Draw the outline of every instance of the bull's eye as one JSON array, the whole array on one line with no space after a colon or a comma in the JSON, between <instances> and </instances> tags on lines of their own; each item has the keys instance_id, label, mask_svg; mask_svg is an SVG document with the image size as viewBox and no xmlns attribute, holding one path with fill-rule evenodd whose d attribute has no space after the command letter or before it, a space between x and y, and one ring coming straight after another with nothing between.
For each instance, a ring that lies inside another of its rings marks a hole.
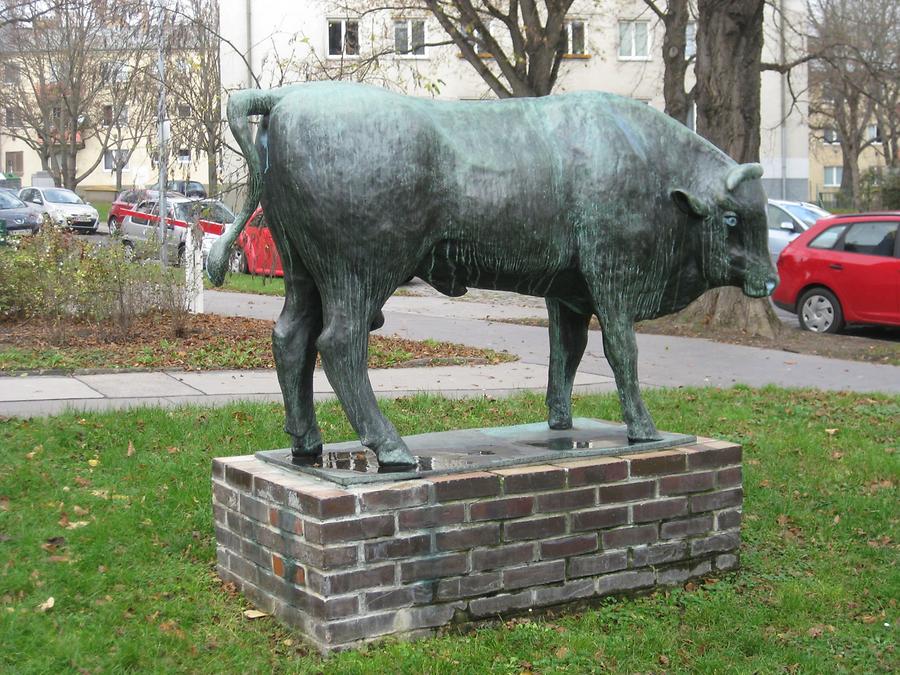
<instances>
[{"instance_id":1,"label":"bull's eye","mask_svg":"<svg viewBox=\"0 0 900 675\"><path fill-rule=\"evenodd\" d=\"M738 222L738 218L736 214L729 212L724 214L723 219L724 224L731 228L737 227Z\"/></svg>"}]
</instances>

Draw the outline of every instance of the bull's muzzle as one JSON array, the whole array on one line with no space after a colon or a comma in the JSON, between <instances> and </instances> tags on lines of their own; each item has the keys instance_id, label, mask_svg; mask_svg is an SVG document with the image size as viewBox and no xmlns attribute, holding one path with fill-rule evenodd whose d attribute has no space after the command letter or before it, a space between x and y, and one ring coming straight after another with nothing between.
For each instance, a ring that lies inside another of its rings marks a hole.
<instances>
[{"instance_id":1,"label":"bull's muzzle","mask_svg":"<svg viewBox=\"0 0 900 675\"><path fill-rule=\"evenodd\" d=\"M745 278L742 289L744 294L750 297L757 298L761 298L770 296L778 285L780 280L777 273L773 272L758 276L750 274Z\"/></svg>"}]
</instances>

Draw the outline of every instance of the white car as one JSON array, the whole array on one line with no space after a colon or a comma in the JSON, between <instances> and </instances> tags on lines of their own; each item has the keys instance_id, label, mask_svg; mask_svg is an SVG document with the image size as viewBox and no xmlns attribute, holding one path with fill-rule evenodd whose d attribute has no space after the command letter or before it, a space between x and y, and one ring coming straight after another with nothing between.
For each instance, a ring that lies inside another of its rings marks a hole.
<instances>
[{"instance_id":1,"label":"white car","mask_svg":"<svg viewBox=\"0 0 900 675\"><path fill-rule=\"evenodd\" d=\"M833 215L812 203L769 199L767 211L768 227L768 246L772 260L776 262L781 252L789 243L819 220Z\"/></svg>"},{"instance_id":2,"label":"white car","mask_svg":"<svg viewBox=\"0 0 900 675\"><path fill-rule=\"evenodd\" d=\"M48 214L52 223L59 226L92 232L96 232L99 224L99 213L90 203L86 203L74 192L65 188L47 187L31 187L21 189L18 195L19 199L29 205Z\"/></svg>"}]
</instances>

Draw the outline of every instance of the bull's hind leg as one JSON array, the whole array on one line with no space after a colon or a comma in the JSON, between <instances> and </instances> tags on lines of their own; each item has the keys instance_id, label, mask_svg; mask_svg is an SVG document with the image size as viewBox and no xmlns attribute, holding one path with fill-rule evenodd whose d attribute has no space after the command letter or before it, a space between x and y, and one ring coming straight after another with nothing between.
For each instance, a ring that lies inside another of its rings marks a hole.
<instances>
[{"instance_id":1,"label":"bull's hind leg","mask_svg":"<svg viewBox=\"0 0 900 675\"><path fill-rule=\"evenodd\" d=\"M633 322L632 318L622 311L604 309L598 306L596 312L601 324L605 356L614 374L621 405L624 420L627 426L629 439L633 441L656 440L660 438L649 412L641 397L637 372L637 357L638 353Z\"/></svg>"},{"instance_id":2,"label":"bull's hind leg","mask_svg":"<svg viewBox=\"0 0 900 675\"><path fill-rule=\"evenodd\" d=\"M572 425L572 403L571 399L574 379L587 343L588 328L591 315L576 312L556 299L546 298L549 321L550 356L548 384L546 399L548 410L548 423L551 429L570 429Z\"/></svg>"},{"instance_id":3,"label":"bull's hind leg","mask_svg":"<svg viewBox=\"0 0 900 675\"><path fill-rule=\"evenodd\" d=\"M374 451L381 465L414 465L415 461L396 429L379 410L367 372L368 334L370 327L378 325L380 309L375 303L361 298L360 285L347 283L339 297L330 297L323 292L324 329L317 342L326 374L362 444Z\"/></svg>"},{"instance_id":4,"label":"bull's hind leg","mask_svg":"<svg viewBox=\"0 0 900 675\"><path fill-rule=\"evenodd\" d=\"M317 354L315 344L322 327L321 303L318 291L304 266L293 256L284 256L284 268L285 304L273 330L272 342L277 374L285 405L285 429L293 438L292 451L294 456L320 455L322 450L322 441L315 414L313 396L313 374Z\"/></svg>"}]
</instances>

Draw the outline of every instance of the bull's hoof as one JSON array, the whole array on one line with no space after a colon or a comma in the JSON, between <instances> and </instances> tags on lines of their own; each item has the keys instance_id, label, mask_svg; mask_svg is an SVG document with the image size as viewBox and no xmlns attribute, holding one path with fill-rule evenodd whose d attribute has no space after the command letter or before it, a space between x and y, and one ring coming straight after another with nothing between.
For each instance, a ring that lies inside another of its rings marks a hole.
<instances>
[{"instance_id":1,"label":"bull's hoof","mask_svg":"<svg viewBox=\"0 0 900 675\"><path fill-rule=\"evenodd\" d=\"M323 449L323 445L321 442L310 446L293 444L291 449L292 457L298 458L303 457L310 457L321 456Z\"/></svg>"},{"instance_id":2,"label":"bull's hoof","mask_svg":"<svg viewBox=\"0 0 900 675\"><path fill-rule=\"evenodd\" d=\"M652 423L645 425L629 425L628 430L628 439L630 443L635 443L661 440L662 437Z\"/></svg>"},{"instance_id":3,"label":"bull's hoof","mask_svg":"<svg viewBox=\"0 0 900 675\"><path fill-rule=\"evenodd\" d=\"M402 442L398 444L394 444L389 442L375 452L380 466L415 466L418 462Z\"/></svg>"},{"instance_id":4,"label":"bull's hoof","mask_svg":"<svg viewBox=\"0 0 900 675\"><path fill-rule=\"evenodd\" d=\"M570 413L558 413L551 411L548 420L548 425L551 430L570 430L573 426L573 421Z\"/></svg>"}]
</instances>

